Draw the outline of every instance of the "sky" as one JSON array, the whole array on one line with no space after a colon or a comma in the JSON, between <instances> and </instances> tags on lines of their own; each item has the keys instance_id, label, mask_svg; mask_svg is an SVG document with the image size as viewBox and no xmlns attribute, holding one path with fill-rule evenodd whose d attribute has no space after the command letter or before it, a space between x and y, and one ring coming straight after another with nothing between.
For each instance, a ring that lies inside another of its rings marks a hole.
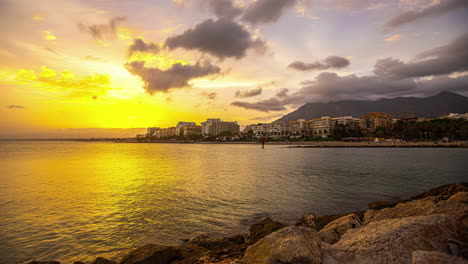
<instances>
[{"instance_id":1,"label":"sky","mask_svg":"<svg viewBox=\"0 0 468 264\"><path fill-rule=\"evenodd\" d=\"M0 138L100 137L115 136L130 136L146 127L170 127L181 121L201 122L209 118L219 118L244 125L262 122L271 122L309 102L324 102L353 99L361 100L408 96L429 96L448 90L468 96L468 0L203 0L133 0L128 1L92 0L0 0L0 30L2 37L0 44Z\"/></svg>"}]
</instances>

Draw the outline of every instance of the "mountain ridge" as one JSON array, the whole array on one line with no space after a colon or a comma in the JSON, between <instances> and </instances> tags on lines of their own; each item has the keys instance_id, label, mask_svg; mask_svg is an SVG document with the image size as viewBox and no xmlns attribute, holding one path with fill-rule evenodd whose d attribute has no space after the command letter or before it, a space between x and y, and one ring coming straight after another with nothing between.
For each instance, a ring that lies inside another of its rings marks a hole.
<instances>
[{"instance_id":1,"label":"mountain ridge","mask_svg":"<svg viewBox=\"0 0 468 264\"><path fill-rule=\"evenodd\" d=\"M323 103L306 103L294 111L273 122L283 122L285 123L299 119L304 119L308 120L328 116L334 117L347 116L360 117L368 113L375 112L382 112L390 114L395 118L415 117L432 118L436 118L451 113L464 113L468 112L468 97L449 91L443 91L433 96L425 97L406 97L384 98L376 100L346 100Z\"/></svg>"}]
</instances>

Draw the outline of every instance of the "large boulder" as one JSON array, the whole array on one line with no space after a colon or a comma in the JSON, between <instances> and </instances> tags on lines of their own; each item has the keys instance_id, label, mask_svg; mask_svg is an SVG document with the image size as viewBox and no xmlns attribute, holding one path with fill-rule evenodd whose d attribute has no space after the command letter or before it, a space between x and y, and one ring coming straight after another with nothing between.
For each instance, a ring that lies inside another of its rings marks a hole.
<instances>
[{"instance_id":1,"label":"large boulder","mask_svg":"<svg viewBox=\"0 0 468 264\"><path fill-rule=\"evenodd\" d=\"M358 229L353 229L344 234L338 242L333 245L323 244L323 260L326 264L349 263L411 263L411 253L416 250L439 251L446 250L448 238L454 236L460 229L459 222L451 216L445 215L429 215L427 216L418 216L395 219L387 219L369 223L369 224Z\"/></svg>"},{"instance_id":2,"label":"large boulder","mask_svg":"<svg viewBox=\"0 0 468 264\"><path fill-rule=\"evenodd\" d=\"M433 196L440 196L448 198L449 197L457 193L462 191L464 192L468 192L468 183L461 183L459 184L449 184L434 188L430 190L417 195L411 197L410 199L413 200L418 199L422 199Z\"/></svg>"},{"instance_id":3,"label":"large boulder","mask_svg":"<svg viewBox=\"0 0 468 264\"><path fill-rule=\"evenodd\" d=\"M102 257L98 257L94 262L91 263L94 264L117 264L116 262L108 260Z\"/></svg>"},{"instance_id":4,"label":"large boulder","mask_svg":"<svg viewBox=\"0 0 468 264\"><path fill-rule=\"evenodd\" d=\"M152 244L148 244L131 252L127 255L121 260L120 264L166 264L170 263L181 256L181 252L180 248L176 247L168 246L163 246Z\"/></svg>"},{"instance_id":5,"label":"large boulder","mask_svg":"<svg viewBox=\"0 0 468 264\"><path fill-rule=\"evenodd\" d=\"M336 243L349 229L353 229L361 227L361 222L359 218L356 214L350 214L333 221L322 229L319 233L321 240L327 243L332 244Z\"/></svg>"},{"instance_id":6,"label":"large boulder","mask_svg":"<svg viewBox=\"0 0 468 264\"><path fill-rule=\"evenodd\" d=\"M398 201L380 201L372 202L368 204L368 208L372 210L380 210L386 208L390 208L394 207L400 203L410 201L408 200L400 200Z\"/></svg>"},{"instance_id":7,"label":"large boulder","mask_svg":"<svg viewBox=\"0 0 468 264\"><path fill-rule=\"evenodd\" d=\"M331 215L317 216L314 214L310 213L306 213L297 221L295 225L310 228L319 231L329 224L330 223L342 217L347 215L348 214L335 215ZM364 211L361 211L357 212L353 212L361 219L362 219L364 215Z\"/></svg>"},{"instance_id":8,"label":"large boulder","mask_svg":"<svg viewBox=\"0 0 468 264\"><path fill-rule=\"evenodd\" d=\"M307 264L322 263L321 248L321 242L318 233L308 228L295 226L290 226L273 233L263 238L253 245L247 248L243 260L245 264L271 264L284 263Z\"/></svg>"},{"instance_id":9,"label":"large boulder","mask_svg":"<svg viewBox=\"0 0 468 264\"><path fill-rule=\"evenodd\" d=\"M250 230L250 239L253 240L257 240L262 238L268 235L273 232L285 227L282 223L275 221L273 221L270 217L266 217L265 219L258 223L251 225Z\"/></svg>"},{"instance_id":10,"label":"large boulder","mask_svg":"<svg viewBox=\"0 0 468 264\"><path fill-rule=\"evenodd\" d=\"M446 214L455 216L461 218L468 209L468 203L459 202L465 199L461 197L465 194L465 192L460 192L450 198L451 199L438 201L433 198L435 197L430 197L399 204L392 208L386 208L379 210L368 210L364 215L363 226L371 222L382 220L384 219L401 218L412 216L438 214Z\"/></svg>"},{"instance_id":11,"label":"large boulder","mask_svg":"<svg viewBox=\"0 0 468 264\"><path fill-rule=\"evenodd\" d=\"M433 264L431 263L438 264L468 264L468 261L462 258L455 256L448 255L444 253L435 251L427 251L417 250L412 253L412 264Z\"/></svg>"}]
</instances>

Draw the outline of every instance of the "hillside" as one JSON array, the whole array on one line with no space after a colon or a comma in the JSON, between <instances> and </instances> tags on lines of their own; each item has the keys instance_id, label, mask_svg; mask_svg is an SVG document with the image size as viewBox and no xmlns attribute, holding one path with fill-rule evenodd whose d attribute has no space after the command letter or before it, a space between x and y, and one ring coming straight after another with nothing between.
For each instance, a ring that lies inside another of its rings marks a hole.
<instances>
[{"instance_id":1,"label":"hillside","mask_svg":"<svg viewBox=\"0 0 468 264\"><path fill-rule=\"evenodd\" d=\"M371 112L382 112L390 114L395 118L413 117L436 118L451 113L468 113L468 97L463 96L455 93L446 91L433 96L424 98L410 97L400 97L388 99L382 99L374 101L368 100L347 100L324 103L307 103L296 110L275 121L276 122L287 122L299 119L306 119L306 120L328 116L334 117L347 116L360 117Z\"/></svg>"}]
</instances>

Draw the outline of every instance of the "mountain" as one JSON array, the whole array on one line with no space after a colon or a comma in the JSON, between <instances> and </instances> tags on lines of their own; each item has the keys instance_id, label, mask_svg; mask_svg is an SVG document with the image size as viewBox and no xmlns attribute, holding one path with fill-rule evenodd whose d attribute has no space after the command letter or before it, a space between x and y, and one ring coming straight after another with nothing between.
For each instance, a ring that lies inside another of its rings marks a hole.
<instances>
[{"instance_id":1,"label":"mountain","mask_svg":"<svg viewBox=\"0 0 468 264\"><path fill-rule=\"evenodd\" d=\"M309 120L326 116L336 117L347 116L360 117L368 113L375 112L381 112L390 114L395 118L414 117L435 118L452 113L468 113L468 97L463 96L449 91L445 91L433 96L424 98L410 97L400 97L388 99L380 99L375 101L367 100L347 100L324 103L307 103L296 110L275 121L276 122L283 122L287 123L294 120L301 119Z\"/></svg>"}]
</instances>

